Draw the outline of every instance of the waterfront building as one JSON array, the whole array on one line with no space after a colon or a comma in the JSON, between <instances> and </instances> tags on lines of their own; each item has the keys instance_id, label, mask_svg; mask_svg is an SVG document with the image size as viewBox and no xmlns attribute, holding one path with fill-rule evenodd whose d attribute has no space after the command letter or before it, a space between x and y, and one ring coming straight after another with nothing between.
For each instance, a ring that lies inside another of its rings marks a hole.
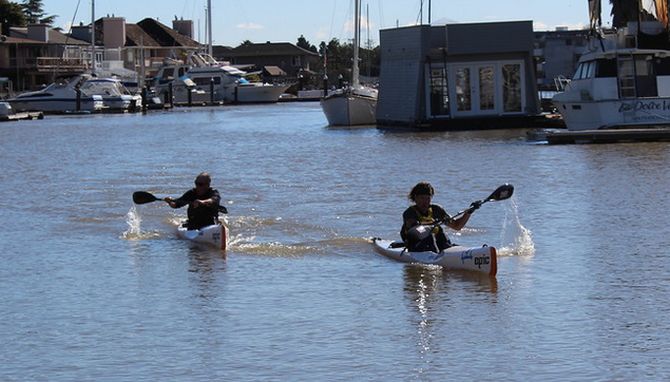
<instances>
[{"instance_id":1,"label":"waterfront building","mask_svg":"<svg viewBox=\"0 0 670 382\"><path fill-rule=\"evenodd\" d=\"M581 55L585 53L591 31L587 30L569 30L565 27L557 27L555 31L540 31L534 32L534 42L535 48L534 53L537 64L537 81L539 90L543 91L557 91L555 80L559 78L571 78L576 68Z\"/></svg>"},{"instance_id":2,"label":"waterfront building","mask_svg":"<svg viewBox=\"0 0 670 382\"><path fill-rule=\"evenodd\" d=\"M422 25L380 30L381 67L379 100L377 107L377 123L381 125L395 125L434 128L483 128L519 126L539 114L539 103L533 53L533 30L531 21L461 24L452 24L441 26Z\"/></svg>"},{"instance_id":3,"label":"waterfront building","mask_svg":"<svg viewBox=\"0 0 670 382\"><path fill-rule=\"evenodd\" d=\"M34 90L53 82L56 77L80 74L86 72L94 72L104 76L115 75L127 81L142 82L145 76L150 76L158 70L165 58L181 59L192 52L202 51L205 47L187 34L193 31L187 20L174 20L173 29L151 18L146 18L136 24L126 23L123 17L106 16L95 21L95 68L91 68L91 24L74 26L70 34L66 35L46 25L38 24L30 25L26 28L11 27L9 36L3 36L0 40L0 77L7 77L13 84L14 91Z\"/></svg>"},{"instance_id":4,"label":"waterfront building","mask_svg":"<svg viewBox=\"0 0 670 382\"><path fill-rule=\"evenodd\" d=\"M88 43L64 34L43 24L31 24L26 27L10 27L8 36L3 35L0 41L0 77L4 77L7 83L12 83L14 90L34 89L53 82L53 73L57 72L62 75L72 75L81 73L88 69L88 61L84 58L90 49Z\"/></svg>"},{"instance_id":5,"label":"waterfront building","mask_svg":"<svg viewBox=\"0 0 670 382\"><path fill-rule=\"evenodd\" d=\"M217 60L229 62L236 67L249 71L258 71L264 80L271 81L283 75L290 79L297 79L314 75L318 67L320 58L319 54L287 42L269 42L263 43L257 43L243 44L234 48L219 47L215 51Z\"/></svg>"}]
</instances>

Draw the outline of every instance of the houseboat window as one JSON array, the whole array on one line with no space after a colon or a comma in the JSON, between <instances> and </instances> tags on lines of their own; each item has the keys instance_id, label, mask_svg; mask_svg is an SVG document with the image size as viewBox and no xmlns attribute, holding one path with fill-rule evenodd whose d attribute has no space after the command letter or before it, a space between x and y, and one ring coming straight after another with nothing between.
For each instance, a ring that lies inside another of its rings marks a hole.
<instances>
[{"instance_id":1,"label":"houseboat window","mask_svg":"<svg viewBox=\"0 0 670 382\"><path fill-rule=\"evenodd\" d=\"M493 66L488 66L479 68L479 76L480 110L493 110L495 107L494 99L495 95L495 89L494 70Z\"/></svg>"},{"instance_id":2,"label":"houseboat window","mask_svg":"<svg viewBox=\"0 0 670 382\"><path fill-rule=\"evenodd\" d=\"M582 62L577 68L575 73L573 77L573 80L578 80L582 78L582 72L584 68L584 64Z\"/></svg>"},{"instance_id":3,"label":"houseboat window","mask_svg":"<svg viewBox=\"0 0 670 382\"><path fill-rule=\"evenodd\" d=\"M448 115L449 113L448 94L446 72L443 68L431 68L430 75L430 107L431 115L435 116L440 115Z\"/></svg>"},{"instance_id":4,"label":"houseboat window","mask_svg":"<svg viewBox=\"0 0 670 382\"><path fill-rule=\"evenodd\" d=\"M471 98L470 75L470 68L462 68L456 70L456 85L457 111L467 111L471 110L471 106L472 102Z\"/></svg>"},{"instance_id":5,"label":"houseboat window","mask_svg":"<svg viewBox=\"0 0 670 382\"><path fill-rule=\"evenodd\" d=\"M667 58L656 58L654 61L654 69L657 75L661 75L664 76L670 75L670 57L665 57Z\"/></svg>"},{"instance_id":6,"label":"houseboat window","mask_svg":"<svg viewBox=\"0 0 670 382\"><path fill-rule=\"evenodd\" d=\"M656 76L653 63L653 56L649 55L640 55L635 57L635 68L637 93L638 97L658 97Z\"/></svg>"},{"instance_id":7,"label":"houseboat window","mask_svg":"<svg viewBox=\"0 0 670 382\"><path fill-rule=\"evenodd\" d=\"M588 62L586 71L582 74L584 74L584 78L594 78L596 65L594 61L590 61L592 62Z\"/></svg>"},{"instance_id":8,"label":"houseboat window","mask_svg":"<svg viewBox=\"0 0 670 382\"><path fill-rule=\"evenodd\" d=\"M598 78L617 77L617 69L616 60L612 59L598 59L596 62L596 77Z\"/></svg>"},{"instance_id":9,"label":"houseboat window","mask_svg":"<svg viewBox=\"0 0 670 382\"><path fill-rule=\"evenodd\" d=\"M521 65L517 64L504 64L502 68L504 84L503 87L503 96L504 112L522 112L521 101Z\"/></svg>"}]
</instances>

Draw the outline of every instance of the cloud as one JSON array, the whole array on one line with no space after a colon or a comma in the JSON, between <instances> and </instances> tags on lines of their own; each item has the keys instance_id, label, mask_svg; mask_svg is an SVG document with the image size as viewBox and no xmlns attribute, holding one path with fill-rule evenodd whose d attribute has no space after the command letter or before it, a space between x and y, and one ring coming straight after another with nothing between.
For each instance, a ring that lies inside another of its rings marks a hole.
<instances>
[{"instance_id":1,"label":"cloud","mask_svg":"<svg viewBox=\"0 0 670 382\"><path fill-rule=\"evenodd\" d=\"M354 24L353 20L348 20L350 21L345 22L344 27L345 32L349 33L353 35L354 29ZM369 27L369 29L374 30L376 26L375 26L374 22L370 22L370 25L368 26L367 22L365 19L361 19L361 31L364 31Z\"/></svg>"},{"instance_id":2,"label":"cloud","mask_svg":"<svg viewBox=\"0 0 670 382\"><path fill-rule=\"evenodd\" d=\"M540 21L533 21L533 31L554 31L558 27L566 27L570 30L580 30L585 29L589 26L580 23L574 24L549 25Z\"/></svg>"},{"instance_id":3,"label":"cloud","mask_svg":"<svg viewBox=\"0 0 670 382\"><path fill-rule=\"evenodd\" d=\"M328 28L324 27L320 27L316 33L316 38L320 40L325 40L329 38L330 37L329 35Z\"/></svg>"},{"instance_id":4,"label":"cloud","mask_svg":"<svg viewBox=\"0 0 670 382\"><path fill-rule=\"evenodd\" d=\"M240 29L249 30L260 30L264 29L264 26L262 25L251 22L247 22L249 23L243 23L236 25L236 28Z\"/></svg>"}]
</instances>

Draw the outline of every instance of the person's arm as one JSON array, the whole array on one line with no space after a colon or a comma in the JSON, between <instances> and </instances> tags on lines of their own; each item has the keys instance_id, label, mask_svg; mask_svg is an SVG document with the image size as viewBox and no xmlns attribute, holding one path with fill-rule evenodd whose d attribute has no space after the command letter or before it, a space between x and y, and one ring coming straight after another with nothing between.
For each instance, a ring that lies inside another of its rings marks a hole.
<instances>
[{"instance_id":1,"label":"person's arm","mask_svg":"<svg viewBox=\"0 0 670 382\"><path fill-rule=\"evenodd\" d=\"M164 202L165 201L173 208L180 208L188 204L189 204L190 200L192 200L190 196L191 190L189 190L180 197L178 199L174 199L170 197L168 197L164 198Z\"/></svg>"},{"instance_id":2,"label":"person's arm","mask_svg":"<svg viewBox=\"0 0 670 382\"><path fill-rule=\"evenodd\" d=\"M447 224L448 227L455 230L461 230L466 224L471 216L471 212L467 211L457 219L450 220Z\"/></svg>"},{"instance_id":3,"label":"person's arm","mask_svg":"<svg viewBox=\"0 0 670 382\"><path fill-rule=\"evenodd\" d=\"M220 203L220 195L218 191L214 189L211 193L210 197L206 199L200 200L196 199L192 202L194 207L205 206L209 207L218 206Z\"/></svg>"}]
</instances>

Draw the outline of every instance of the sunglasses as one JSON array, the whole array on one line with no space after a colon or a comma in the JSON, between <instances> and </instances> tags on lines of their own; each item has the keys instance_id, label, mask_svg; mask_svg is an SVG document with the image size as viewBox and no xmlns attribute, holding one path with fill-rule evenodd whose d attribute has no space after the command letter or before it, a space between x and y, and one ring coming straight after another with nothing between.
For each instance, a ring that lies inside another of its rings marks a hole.
<instances>
[{"instance_id":1,"label":"sunglasses","mask_svg":"<svg viewBox=\"0 0 670 382\"><path fill-rule=\"evenodd\" d=\"M197 187L201 187L208 186L208 184L204 182L195 182L195 184Z\"/></svg>"}]
</instances>

